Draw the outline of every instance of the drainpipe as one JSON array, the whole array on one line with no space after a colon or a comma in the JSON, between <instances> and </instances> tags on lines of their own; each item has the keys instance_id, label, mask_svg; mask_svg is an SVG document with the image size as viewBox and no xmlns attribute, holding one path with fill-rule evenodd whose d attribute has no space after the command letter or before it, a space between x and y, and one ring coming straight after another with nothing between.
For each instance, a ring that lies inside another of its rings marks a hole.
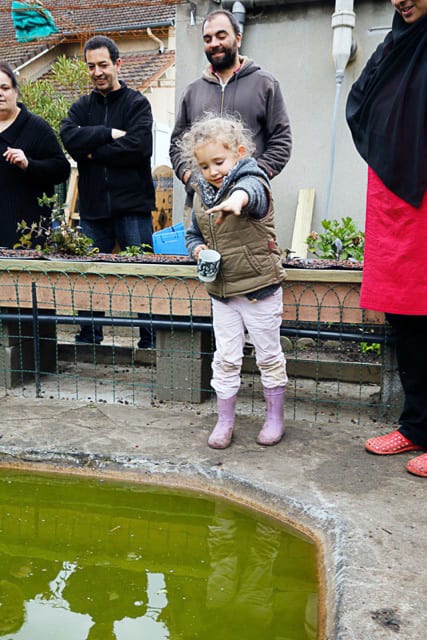
<instances>
[{"instance_id":1,"label":"drainpipe","mask_svg":"<svg viewBox=\"0 0 427 640\"><path fill-rule=\"evenodd\" d=\"M355 57L357 50L357 45L353 38L353 32L355 25L355 14L353 8L354 3L353 0L336 0L335 11L332 15L332 20L331 24L333 32L333 40L332 53L335 65L337 82L342 82L344 75L345 69L349 61Z\"/></svg>"},{"instance_id":2,"label":"drainpipe","mask_svg":"<svg viewBox=\"0 0 427 640\"><path fill-rule=\"evenodd\" d=\"M289 4L289 0L243 0L242 2L234 0L214 0L217 4L221 4L223 8L231 11L237 19L240 25L240 30L243 35L244 25L246 21L246 14L247 10L258 8L265 6L273 6L277 7L281 5Z\"/></svg>"},{"instance_id":3,"label":"drainpipe","mask_svg":"<svg viewBox=\"0 0 427 640\"><path fill-rule=\"evenodd\" d=\"M335 10L332 16L331 24L333 32L332 55L335 67L336 88L332 122L329 175L323 217L328 220L330 197L331 193L334 169L335 147L337 117L339 101L345 71L347 64L355 58L357 51L357 44L354 38L353 33L355 25L354 0L336 0Z\"/></svg>"},{"instance_id":4,"label":"drainpipe","mask_svg":"<svg viewBox=\"0 0 427 640\"><path fill-rule=\"evenodd\" d=\"M190 6L190 26L195 26L196 24L197 4L195 1L189 0Z\"/></svg>"},{"instance_id":5,"label":"drainpipe","mask_svg":"<svg viewBox=\"0 0 427 640\"><path fill-rule=\"evenodd\" d=\"M239 1L235 1L231 7L231 11L234 15L239 23L240 29L241 34L243 34L245 22L246 22L246 9L243 3Z\"/></svg>"},{"instance_id":6,"label":"drainpipe","mask_svg":"<svg viewBox=\"0 0 427 640\"><path fill-rule=\"evenodd\" d=\"M229 10L233 13L239 23L240 29L241 34L243 34L245 22L246 22L246 12L247 8L254 8L254 0L245 0L242 2L235 0L212 0L215 2L222 5L222 8ZM272 5L275 4L280 4L280 2L274 2L271 0L267 0L268 3Z\"/></svg>"},{"instance_id":7,"label":"drainpipe","mask_svg":"<svg viewBox=\"0 0 427 640\"><path fill-rule=\"evenodd\" d=\"M164 43L156 36L152 33L151 28L148 27L146 30L148 37L154 41L159 47L159 52L160 54L164 53L165 49Z\"/></svg>"}]
</instances>

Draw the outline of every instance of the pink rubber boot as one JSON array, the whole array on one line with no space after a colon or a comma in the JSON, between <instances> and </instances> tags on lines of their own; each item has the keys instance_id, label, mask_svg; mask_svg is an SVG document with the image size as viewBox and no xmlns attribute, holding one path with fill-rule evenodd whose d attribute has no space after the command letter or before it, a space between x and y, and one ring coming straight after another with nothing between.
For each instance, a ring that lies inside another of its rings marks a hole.
<instances>
[{"instance_id":1,"label":"pink rubber boot","mask_svg":"<svg viewBox=\"0 0 427 640\"><path fill-rule=\"evenodd\" d=\"M256 442L261 445L268 446L277 444L283 438L285 431L283 411L284 413L284 406L285 388L284 386L272 388L267 388L263 386L263 392L266 403L266 419L262 428L257 437Z\"/></svg>"},{"instance_id":2,"label":"pink rubber boot","mask_svg":"<svg viewBox=\"0 0 427 640\"><path fill-rule=\"evenodd\" d=\"M218 419L215 427L211 433L208 440L208 446L215 449L226 449L231 443L234 426L235 414L235 410L237 394L229 398L225 399L217 398L217 403Z\"/></svg>"}]
</instances>

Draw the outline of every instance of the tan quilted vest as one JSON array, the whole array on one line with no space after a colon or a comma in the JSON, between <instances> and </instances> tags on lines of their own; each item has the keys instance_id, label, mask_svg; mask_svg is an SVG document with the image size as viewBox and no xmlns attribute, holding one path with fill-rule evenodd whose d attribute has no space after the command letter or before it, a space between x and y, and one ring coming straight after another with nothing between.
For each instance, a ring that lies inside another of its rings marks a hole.
<instances>
[{"instance_id":1,"label":"tan quilted vest","mask_svg":"<svg viewBox=\"0 0 427 640\"><path fill-rule=\"evenodd\" d=\"M269 210L266 216L260 220L245 215L237 216L228 213L221 224L215 224L219 213L207 214L199 194L195 194L194 210L199 228L209 248L217 250L221 255L220 271L215 281L211 283L205 283L209 293L221 297L229 297L246 294L257 290L269 285L282 282L286 277L286 273L282 266L279 248L277 244L274 223L274 208L272 198Z\"/></svg>"}]
</instances>

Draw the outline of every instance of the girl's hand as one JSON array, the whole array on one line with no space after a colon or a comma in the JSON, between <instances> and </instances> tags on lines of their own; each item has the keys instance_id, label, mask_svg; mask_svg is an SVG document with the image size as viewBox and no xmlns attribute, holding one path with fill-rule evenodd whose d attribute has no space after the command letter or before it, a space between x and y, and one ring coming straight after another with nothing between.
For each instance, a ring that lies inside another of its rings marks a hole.
<instances>
[{"instance_id":1,"label":"girl's hand","mask_svg":"<svg viewBox=\"0 0 427 640\"><path fill-rule=\"evenodd\" d=\"M27 169L29 163L27 158L25 154L22 149L17 149L8 147L6 151L3 154L3 156L7 162L14 165L23 170Z\"/></svg>"},{"instance_id":2,"label":"girl's hand","mask_svg":"<svg viewBox=\"0 0 427 640\"><path fill-rule=\"evenodd\" d=\"M231 196L218 205L206 211L206 213L210 213L219 212L219 215L216 221L216 224L222 224L225 215L230 213L240 217L243 207L247 205L249 199L246 191L242 190L235 190L231 195Z\"/></svg>"},{"instance_id":3,"label":"girl's hand","mask_svg":"<svg viewBox=\"0 0 427 640\"><path fill-rule=\"evenodd\" d=\"M195 260L198 261L199 254L201 250L209 249L208 248L208 246L204 244L200 244L194 249L193 254Z\"/></svg>"}]
</instances>

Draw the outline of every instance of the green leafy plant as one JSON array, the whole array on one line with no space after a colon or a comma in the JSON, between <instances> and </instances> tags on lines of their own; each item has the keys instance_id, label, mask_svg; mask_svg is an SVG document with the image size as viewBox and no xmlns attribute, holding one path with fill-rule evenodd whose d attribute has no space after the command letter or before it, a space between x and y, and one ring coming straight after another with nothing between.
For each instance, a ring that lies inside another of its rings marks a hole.
<instances>
[{"instance_id":1,"label":"green leafy plant","mask_svg":"<svg viewBox=\"0 0 427 640\"><path fill-rule=\"evenodd\" d=\"M17 231L21 233L19 240L14 246L14 249L34 249L49 254L57 254L83 256L90 256L98 253L98 248L93 246L93 240L81 232L80 227L71 227L66 223L63 206L58 204L58 199L56 195L50 197L45 194L38 201L40 206L50 207L51 211L50 220L42 215L38 221L28 225L24 219L17 226Z\"/></svg>"},{"instance_id":2,"label":"green leafy plant","mask_svg":"<svg viewBox=\"0 0 427 640\"><path fill-rule=\"evenodd\" d=\"M54 130L58 133L61 121L66 115L71 104L82 95L88 92L90 85L87 69L84 61L76 57L67 58L66 56L60 56L51 66L51 74L47 77L34 80L25 80L20 86L20 98L25 104L29 110L47 120Z\"/></svg>"},{"instance_id":3,"label":"green leafy plant","mask_svg":"<svg viewBox=\"0 0 427 640\"><path fill-rule=\"evenodd\" d=\"M153 253L151 245L147 244L143 244L139 245L135 245L127 246L124 250L119 252L119 255L124 256L135 256L149 254Z\"/></svg>"},{"instance_id":4,"label":"green leafy plant","mask_svg":"<svg viewBox=\"0 0 427 640\"><path fill-rule=\"evenodd\" d=\"M306 241L310 252L320 258L338 260L353 259L359 261L363 260L364 243L365 237L364 232L358 231L351 217L343 217L341 221L335 220L323 220L320 222L325 232L319 233L312 231Z\"/></svg>"},{"instance_id":5,"label":"green leafy plant","mask_svg":"<svg viewBox=\"0 0 427 640\"><path fill-rule=\"evenodd\" d=\"M382 355L381 354L381 344L379 343L373 343L361 342L360 345L360 349L362 354L368 353L372 353L378 356Z\"/></svg>"}]
</instances>

